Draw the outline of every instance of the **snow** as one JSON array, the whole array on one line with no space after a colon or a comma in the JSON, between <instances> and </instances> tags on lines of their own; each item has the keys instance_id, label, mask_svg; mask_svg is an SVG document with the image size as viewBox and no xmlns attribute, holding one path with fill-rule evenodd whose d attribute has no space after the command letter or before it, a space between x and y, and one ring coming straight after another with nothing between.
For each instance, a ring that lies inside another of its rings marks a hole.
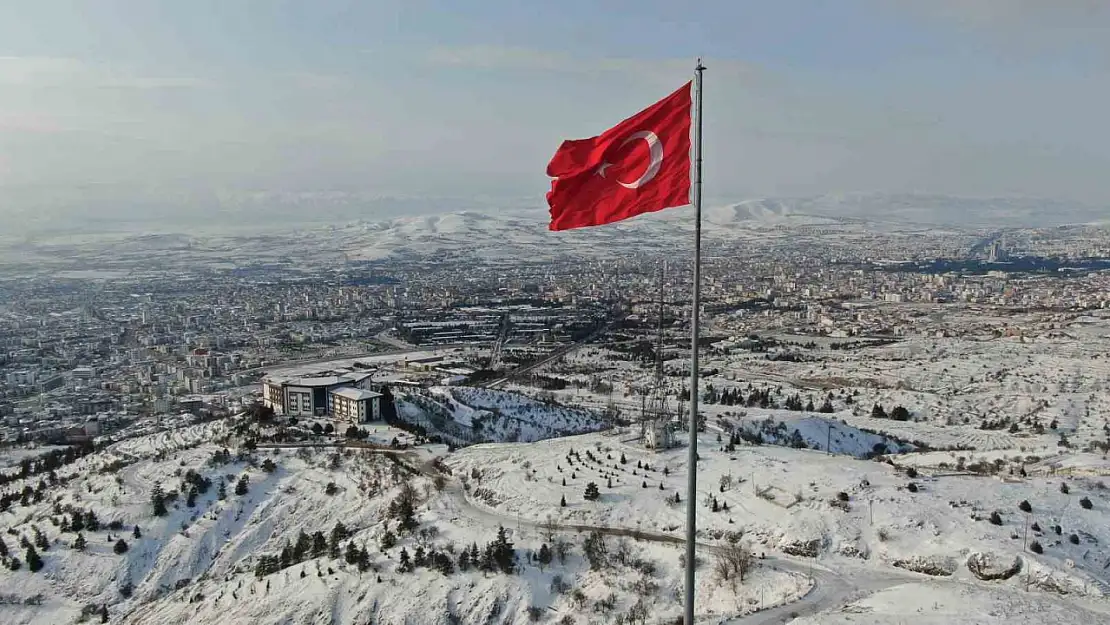
<instances>
[{"instance_id":1,"label":"snow","mask_svg":"<svg viewBox=\"0 0 1110 625\"><path fill-rule=\"evenodd\" d=\"M62 468L42 501L0 512L1 539L22 558L19 537L38 527L51 541L42 572L0 570L0 622L22 625L77 622L83 611L106 605L113 623L311 623L479 623L530 623L529 607L542 609L542 621L613 622L630 614L642 596L652 622L669 622L679 615L687 471L684 435L673 450L647 451L638 442L638 428L606 429L613 414L635 419L648 372L592 346L553 364L544 374L586 384L545 393L517 384L497 390L455 386L397 390L399 412L408 420L439 425L448 441L494 440L448 453L444 444L414 447L415 437L383 424L368 424L369 442L388 445L396 436L404 450L343 449L340 437L321 438L327 448L266 447L238 457L243 439L236 419L191 425L188 419L152 418L133 425L124 439ZM1026 341L907 338L896 344L843 352L821 369L812 362L772 361L746 353L706 354L707 382L719 390L770 387L777 406L794 393L820 404L833 388L832 413L704 403L707 429L698 439L698 622L781 623L796 613L804 624L1095 623L1107 621L1110 590L1110 462L1089 444L1104 439L1107 364L1090 338L1107 332L1106 321L1083 321L1074 340L1028 336ZM524 569L514 576L477 573L396 572L398 553L426 543L441 549L491 541L501 525L508 530ZM365 571L324 554L258 579L254 572L261 556L276 554L301 531L328 533L338 521L349 527L355 545L367 546L373 570ZM389 519L389 504L405 483L417 489L419 527L437 533L400 535L398 545L383 552L378 546ZM734 539L765 555L741 585L722 580L714 571L715 551ZM76 536L53 524L54 504L95 511L103 524L118 520L122 530L84 531L89 547L82 553L69 547ZM180 494L164 518L151 516L150 493L156 483L175 491L190 468L214 482L191 509ZM592 571L581 548L587 534L602 532L612 552L626 552L625 563ZM573 545L567 561L540 568L528 556L553 538ZM1018 561L1021 568L1004 580L981 581L967 562L989 561L997 572ZM908 407L909 421L871 418L872 404ZM730 431L762 434L765 445L727 445ZM342 362L289 367L307 376ZM556 592L551 589L556 575L582 594ZM599 501L584 499L587 482L598 484ZM241 475L250 477L247 495L233 494ZM111 549L118 536L131 546L122 556ZM599 379L613 384L612 392L590 392ZM15 464L20 452L0 454L0 464ZM225 501L215 495L221 477L229 488ZM981 429L982 422L1004 420L1003 429ZM225 448L232 458L223 464L211 460ZM653 563L655 572L644 574L638 560ZM436 458L451 472L437 477ZM1057 444L1064 433L1072 447Z\"/></svg>"},{"instance_id":2,"label":"snow","mask_svg":"<svg viewBox=\"0 0 1110 625\"><path fill-rule=\"evenodd\" d=\"M1052 598L999 587L984 588L978 585L948 584L923 581L895 586L849 604L834 613L804 617L795 621L793 625L889 625L893 623L908 625L1011 625L1019 623L1036 623L1040 625L1073 625L1079 623L1101 623L1110 620L1110 610L1107 605L1082 601L1062 602Z\"/></svg>"},{"instance_id":3,"label":"snow","mask_svg":"<svg viewBox=\"0 0 1110 625\"><path fill-rule=\"evenodd\" d=\"M600 430L604 425L600 417L589 411L537 400L518 393L496 390L456 386L440 386L410 391L397 390L399 410L402 417L449 436L469 442L474 440L499 441L531 441Z\"/></svg>"},{"instance_id":4,"label":"snow","mask_svg":"<svg viewBox=\"0 0 1110 625\"><path fill-rule=\"evenodd\" d=\"M883 568L905 561L936 559L955 562L955 578L969 578L964 562L970 554L983 551L1024 558L1027 567L1051 573L1075 593L1098 595L1110 590L1104 565L1110 558L1110 529L1104 521L1110 494L1098 480L1069 480L1070 494L1060 493L1059 478L1037 477L1011 481L979 476L922 473L912 480L891 465L808 451L767 446L738 448L735 453L722 452L709 433L699 444L699 536L711 541L730 531L740 531L761 550L813 550L822 557L851 557ZM447 464L461 474L479 473L482 479L473 481L474 497L492 511L536 522L553 513L562 522L621 527L681 536L686 508L670 501L686 484L684 448L655 453L616 437L588 435L530 444L472 446L447 458ZM1027 520L1041 528L1029 534L1045 546L1043 556L1024 552L1021 540ZM588 481L599 485L602 497L597 503L584 500L583 492ZM996 509L1002 514L1003 526L991 525L986 518ZM1095 502L1094 510L1083 510L1077 503L1083 495ZM1017 507L1025 499L1033 505L1028 519ZM709 497L716 497L723 510L710 512ZM721 477L730 477L734 485L720 492ZM574 449L583 459L570 464L566 456ZM1071 532L1083 537L1080 545L1068 544ZM848 499L843 508L833 502L844 492ZM1058 523L1063 529L1059 537L1050 528ZM654 470L635 470L646 461ZM589 462L587 449L601 462ZM567 508L559 508L560 497L566 498ZM906 490L911 481L919 491Z\"/></svg>"}]
</instances>

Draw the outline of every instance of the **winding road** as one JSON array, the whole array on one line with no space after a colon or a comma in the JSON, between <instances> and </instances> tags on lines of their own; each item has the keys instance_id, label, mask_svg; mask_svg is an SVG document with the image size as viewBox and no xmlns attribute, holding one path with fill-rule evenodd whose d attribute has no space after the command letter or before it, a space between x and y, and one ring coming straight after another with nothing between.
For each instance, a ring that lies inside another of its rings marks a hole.
<instances>
[{"instance_id":1,"label":"winding road","mask_svg":"<svg viewBox=\"0 0 1110 625\"><path fill-rule=\"evenodd\" d=\"M812 581L812 588L798 600L742 616L730 618L706 615L698 618L698 622L737 625L767 625L787 623L796 618L836 609L864 596L920 577L893 571L882 571L853 567L850 574L833 571L812 560L782 556L768 556L757 561L758 566L801 576ZM678 545L685 544L685 539L675 535L625 528L556 522L550 525L495 511L470 500L458 479L449 478L443 492L447 499L448 512L489 525L501 525L542 531L546 528L574 532L598 532L604 535L627 537L639 541ZM427 476L443 475L428 461L413 469ZM712 553L718 549L716 545L698 542L699 551Z\"/></svg>"},{"instance_id":2,"label":"winding road","mask_svg":"<svg viewBox=\"0 0 1110 625\"><path fill-rule=\"evenodd\" d=\"M804 577L812 582L810 590L798 600L734 618L706 615L698 618L698 623L726 625L776 625L789 622L798 617L811 615L839 608L865 596L922 577L900 571L851 567L849 572L834 571L813 560L780 555L762 558L757 561L758 566ZM361 447L367 451L391 456L414 472L430 478L447 477L440 502L446 516L464 517L485 525L498 525L542 531L546 529L575 533L598 532L604 535L626 537L638 541L675 545L685 544L685 538L676 535L626 528L574 523L542 523L496 511L473 501L467 495L460 480L441 472L435 462L437 457L423 456L417 449L396 450L368 445L346 443L342 446ZM718 545L699 542L696 547L702 552L714 553ZM267 447L295 447L287 444L274 444Z\"/></svg>"}]
</instances>

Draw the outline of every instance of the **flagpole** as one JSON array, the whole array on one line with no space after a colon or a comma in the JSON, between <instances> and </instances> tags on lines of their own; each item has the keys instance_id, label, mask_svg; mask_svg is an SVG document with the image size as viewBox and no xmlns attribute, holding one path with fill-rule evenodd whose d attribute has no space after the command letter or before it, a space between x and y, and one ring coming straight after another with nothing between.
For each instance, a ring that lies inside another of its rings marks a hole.
<instances>
[{"instance_id":1,"label":"flagpole","mask_svg":"<svg viewBox=\"0 0 1110 625\"><path fill-rule=\"evenodd\" d=\"M695 210L695 228L693 290L691 316L691 362L688 465L686 544L685 611L685 625L694 625L695 572L696 564L696 506L697 492L696 488L698 413L699 387L699 360L698 355L700 310L701 261L702 192L702 129L703 73L705 69L699 57L696 65L695 98L696 124L694 142L694 185L693 202Z\"/></svg>"}]
</instances>

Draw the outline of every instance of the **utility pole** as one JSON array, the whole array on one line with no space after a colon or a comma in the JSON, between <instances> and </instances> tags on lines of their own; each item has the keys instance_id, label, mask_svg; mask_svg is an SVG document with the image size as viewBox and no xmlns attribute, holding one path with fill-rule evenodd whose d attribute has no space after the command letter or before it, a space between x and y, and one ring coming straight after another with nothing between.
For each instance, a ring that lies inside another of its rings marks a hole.
<instances>
[{"instance_id":1,"label":"utility pole","mask_svg":"<svg viewBox=\"0 0 1110 625\"><path fill-rule=\"evenodd\" d=\"M827 455L831 455L831 438L832 424L831 420L828 424L827 444L826 445Z\"/></svg>"},{"instance_id":2,"label":"utility pole","mask_svg":"<svg viewBox=\"0 0 1110 625\"><path fill-rule=\"evenodd\" d=\"M1028 551L1028 542L1029 520L1030 516L1027 512L1026 517L1025 529L1023 543L1023 551Z\"/></svg>"}]
</instances>

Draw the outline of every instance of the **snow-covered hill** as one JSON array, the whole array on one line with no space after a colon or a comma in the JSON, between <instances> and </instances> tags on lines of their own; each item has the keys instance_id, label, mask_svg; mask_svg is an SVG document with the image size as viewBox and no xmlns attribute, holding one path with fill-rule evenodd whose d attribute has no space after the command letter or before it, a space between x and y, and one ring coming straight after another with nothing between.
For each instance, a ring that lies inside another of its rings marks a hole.
<instances>
[{"instance_id":1,"label":"snow-covered hill","mask_svg":"<svg viewBox=\"0 0 1110 625\"><path fill-rule=\"evenodd\" d=\"M251 450L236 444L251 424L234 419L132 437L61 466L50 476L39 471L4 488L18 495L0 515L6 553L0 573L0 622L16 625L64 624L108 618L112 623L220 625L227 623L525 623L624 622L669 622L681 613L681 538L684 518L685 449L650 452L612 431L526 443L483 444L447 454L444 445L399 450L291 445ZM779 622L792 612L824 611L809 623L943 622L961 596L977 611L975 623L1010 625L1016 609L991 608L1011 601L1041 623L1100 622L1110 615L1105 563L1110 559L1109 494L1097 472L1106 465L1098 457L1070 453L1059 467L1045 458L1023 477L998 479L938 468L935 457L949 452L892 456L894 464L782 447L741 445L729 452L707 431L700 443L698 614L715 622L748 615L741 623ZM443 387L433 391L472 423L497 411L526 416L536 408L528 399L491 391ZM728 545L743 545L768 558L755 560L742 581L721 571ZM499 530L515 557L512 574L498 571L494 555L476 558L489 571L476 570L469 552L498 544ZM43 567L33 571L26 543L34 546ZM164 493L165 514L156 515L155 486ZM383 425L373 425L375 441L393 438ZM902 601L904 593L927 593L929 600ZM584 496L589 482L598 485L595 500ZM576 423L569 410L559 423Z\"/></svg>"},{"instance_id":2,"label":"snow-covered hill","mask_svg":"<svg viewBox=\"0 0 1110 625\"><path fill-rule=\"evenodd\" d=\"M866 432L831 418L786 413L782 411L775 416L757 417L748 417L737 419L724 418L720 420L733 426L736 432L746 434L749 438L756 437L765 444L806 448L853 456L859 458L868 458L878 454L899 454L915 449L912 445L899 442L888 436Z\"/></svg>"},{"instance_id":3,"label":"snow-covered hill","mask_svg":"<svg viewBox=\"0 0 1110 625\"><path fill-rule=\"evenodd\" d=\"M530 442L556 437L596 431L605 426L598 415L586 410L547 403L516 393L489 389L466 387L432 387L428 389L401 393L399 407L401 417L434 431L467 442Z\"/></svg>"},{"instance_id":4,"label":"snow-covered hill","mask_svg":"<svg viewBox=\"0 0 1110 625\"><path fill-rule=\"evenodd\" d=\"M815 451L766 446L741 446L734 452L723 451L708 432L699 445L699 532L707 542L737 530L759 548L827 558L847 557L872 567L893 567L967 582L976 578L966 563L975 553L1000 563L1021 559L1021 575L1005 583L1014 589L1029 584L1051 591L1094 596L1110 595L1110 528L1105 522L1110 493L1103 480L1079 477L1034 476L1004 480L939 470L906 471L890 464L862 461ZM685 448L655 453L612 437L590 435L532 444L473 446L446 460L459 474L480 473L485 505L501 514L538 521L552 515L561 522L606 525L679 535L684 526L685 508L673 500L686 484ZM583 495L589 482L599 485L600 499L591 502Z\"/></svg>"}]
</instances>

